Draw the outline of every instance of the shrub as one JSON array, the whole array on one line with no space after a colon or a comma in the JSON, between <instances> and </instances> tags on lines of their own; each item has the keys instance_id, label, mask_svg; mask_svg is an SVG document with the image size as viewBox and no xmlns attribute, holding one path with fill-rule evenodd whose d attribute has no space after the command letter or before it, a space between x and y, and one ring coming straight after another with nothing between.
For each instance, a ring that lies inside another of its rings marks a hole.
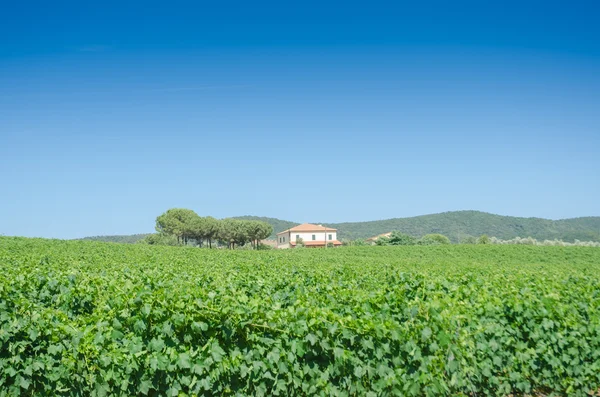
<instances>
[{"instance_id":1,"label":"shrub","mask_svg":"<svg viewBox=\"0 0 600 397\"><path fill-rule=\"evenodd\" d=\"M460 244L477 244L477 238L473 236L469 235L465 235L460 238L459 241Z\"/></svg>"},{"instance_id":2,"label":"shrub","mask_svg":"<svg viewBox=\"0 0 600 397\"><path fill-rule=\"evenodd\" d=\"M416 245L418 240L414 237L397 231L392 231L389 237L381 237L376 240L376 245Z\"/></svg>"},{"instance_id":3,"label":"shrub","mask_svg":"<svg viewBox=\"0 0 600 397\"><path fill-rule=\"evenodd\" d=\"M485 234L481 236L477 239L477 244L490 244L490 238L486 235Z\"/></svg>"},{"instance_id":4,"label":"shrub","mask_svg":"<svg viewBox=\"0 0 600 397\"><path fill-rule=\"evenodd\" d=\"M182 245L178 241L176 236L162 233L155 233L147 236L143 239L138 241L139 244L160 245L173 246Z\"/></svg>"},{"instance_id":5,"label":"shrub","mask_svg":"<svg viewBox=\"0 0 600 397\"><path fill-rule=\"evenodd\" d=\"M441 234L429 234L424 236L418 241L419 246L420 245L435 245L450 244L450 240L445 236Z\"/></svg>"},{"instance_id":6,"label":"shrub","mask_svg":"<svg viewBox=\"0 0 600 397\"><path fill-rule=\"evenodd\" d=\"M508 245L524 245L547 246L573 246L596 247L600 247L600 242L590 241L582 241L576 240L572 243L571 243L556 239L554 240L548 240L540 241L534 238L530 237L525 238L517 237L512 239L504 240L494 237L489 238L489 244Z\"/></svg>"}]
</instances>

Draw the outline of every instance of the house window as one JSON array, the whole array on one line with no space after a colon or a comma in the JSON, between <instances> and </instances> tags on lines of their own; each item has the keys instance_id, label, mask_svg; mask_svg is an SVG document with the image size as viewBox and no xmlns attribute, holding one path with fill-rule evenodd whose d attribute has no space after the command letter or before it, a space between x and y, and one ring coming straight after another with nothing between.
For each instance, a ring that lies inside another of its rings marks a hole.
<instances>
[{"instance_id":1,"label":"house window","mask_svg":"<svg viewBox=\"0 0 600 397\"><path fill-rule=\"evenodd\" d=\"M312 238L313 241L316 240L316 234L315 236L313 233Z\"/></svg>"},{"instance_id":2,"label":"house window","mask_svg":"<svg viewBox=\"0 0 600 397\"><path fill-rule=\"evenodd\" d=\"M282 241L281 236L279 239L279 243L283 242Z\"/></svg>"},{"instance_id":3,"label":"house window","mask_svg":"<svg viewBox=\"0 0 600 397\"><path fill-rule=\"evenodd\" d=\"M283 241L285 244L285 237L283 237Z\"/></svg>"},{"instance_id":4,"label":"house window","mask_svg":"<svg viewBox=\"0 0 600 397\"><path fill-rule=\"evenodd\" d=\"M332 234L329 234L328 237L329 240L332 240Z\"/></svg>"}]
</instances>

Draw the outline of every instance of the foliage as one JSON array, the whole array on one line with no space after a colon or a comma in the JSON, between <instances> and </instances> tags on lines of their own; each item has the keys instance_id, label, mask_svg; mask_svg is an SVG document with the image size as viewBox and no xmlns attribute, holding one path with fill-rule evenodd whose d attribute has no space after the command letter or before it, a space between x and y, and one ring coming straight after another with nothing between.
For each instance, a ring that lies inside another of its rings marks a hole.
<instances>
[{"instance_id":1,"label":"foliage","mask_svg":"<svg viewBox=\"0 0 600 397\"><path fill-rule=\"evenodd\" d=\"M220 227L219 221L212 217L201 217L196 215L190 219L190 223L191 235L198 244L198 245L202 246L205 241L206 241L210 249L212 247L212 243L215 238L217 238Z\"/></svg>"},{"instance_id":2,"label":"foliage","mask_svg":"<svg viewBox=\"0 0 600 397\"><path fill-rule=\"evenodd\" d=\"M414 237L407 234L396 231L394 231L387 237L381 237L376 240L376 245L416 245L418 240Z\"/></svg>"},{"instance_id":3,"label":"foliage","mask_svg":"<svg viewBox=\"0 0 600 397\"><path fill-rule=\"evenodd\" d=\"M445 236L441 234L427 234L417 241L419 245L431 245L450 244L450 240Z\"/></svg>"},{"instance_id":4,"label":"foliage","mask_svg":"<svg viewBox=\"0 0 600 397\"><path fill-rule=\"evenodd\" d=\"M237 217L233 217L233 219L246 220L251 220L258 221L270 224L274 228L270 235L266 238L276 239L276 233L286 230L298 225L298 223L289 221L282 220L275 218L268 217L248 216L241 216Z\"/></svg>"},{"instance_id":5,"label":"foliage","mask_svg":"<svg viewBox=\"0 0 600 397\"><path fill-rule=\"evenodd\" d=\"M246 233L248 237L254 246L258 247L259 241L267 238L271 235L273 231L273 227L269 224L261 221L251 220L242 221L245 225Z\"/></svg>"},{"instance_id":6,"label":"foliage","mask_svg":"<svg viewBox=\"0 0 600 397\"><path fill-rule=\"evenodd\" d=\"M333 250L281 250L261 251L199 250L192 248L0 237L0 395L109 396L156 395L394 395L421 396L448 395L585 395L599 390L600 382L600 249L584 247L552 247L517 245L457 245L385 247L351 247Z\"/></svg>"},{"instance_id":7,"label":"foliage","mask_svg":"<svg viewBox=\"0 0 600 397\"><path fill-rule=\"evenodd\" d=\"M97 236L85 237L78 240L100 241L103 242L126 243L131 244L139 242L151 234L145 234L121 235L113 235Z\"/></svg>"},{"instance_id":8,"label":"foliage","mask_svg":"<svg viewBox=\"0 0 600 397\"><path fill-rule=\"evenodd\" d=\"M460 237L459 242L461 244L477 244L477 238L473 236L469 235L464 235Z\"/></svg>"},{"instance_id":9,"label":"foliage","mask_svg":"<svg viewBox=\"0 0 600 397\"><path fill-rule=\"evenodd\" d=\"M156 218L156 231L163 234L176 236L178 243L187 244L188 240L195 237L197 223L199 216L192 210L181 208L172 208Z\"/></svg>"},{"instance_id":10,"label":"foliage","mask_svg":"<svg viewBox=\"0 0 600 397\"><path fill-rule=\"evenodd\" d=\"M270 245L262 243L259 243L257 247L258 250L270 250L274 249L274 247Z\"/></svg>"},{"instance_id":11,"label":"foliage","mask_svg":"<svg viewBox=\"0 0 600 397\"><path fill-rule=\"evenodd\" d=\"M341 241L344 246L366 246L371 245L364 239L362 239L350 240L345 239Z\"/></svg>"},{"instance_id":12,"label":"foliage","mask_svg":"<svg viewBox=\"0 0 600 397\"><path fill-rule=\"evenodd\" d=\"M180 244L179 243L176 237L172 235L170 235L163 233L153 233L155 234L150 234L137 242L141 244L158 245L176 246Z\"/></svg>"},{"instance_id":13,"label":"foliage","mask_svg":"<svg viewBox=\"0 0 600 397\"><path fill-rule=\"evenodd\" d=\"M402 218L365 222L338 223L316 222L325 224L330 227L338 229L338 239L354 240L361 238L368 238L395 230L414 236L422 236L433 233L445 234L454 243L463 242L462 238L466 235L477 236L484 234L495 236L500 239L510 239L520 236L530 236L539 240L551 240L560 239L566 242L574 242L575 240L600 242L600 217L575 218L556 221L538 218L527 218L496 215L477 211L457 211L407 218ZM269 238L275 238L275 233L285 230L297 225L297 223L274 218L247 216L234 218L246 220L257 220L271 224L274 228ZM107 241L114 241L121 236L106 236ZM96 240L104 240L104 237L95 237ZM133 236L122 236L131 240Z\"/></svg>"},{"instance_id":14,"label":"foliage","mask_svg":"<svg viewBox=\"0 0 600 397\"><path fill-rule=\"evenodd\" d=\"M485 235L481 235L477 240L477 244L490 244L490 239L487 235L483 234Z\"/></svg>"},{"instance_id":15,"label":"foliage","mask_svg":"<svg viewBox=\"0 0 600 397\"><path fill-rule=\"evenodd\" d=\"M518 237L509 240L505 240L499 239L495 237L491 237L489 242L492 244L510 244L533 245L556 246L579 246L596 247L600 247L600 242L588 241L582 241L576 240L572 243L559 240L548 240L540 241L531 237L524 238Z\"/></svg>"},{"instance_id":16,"label":"foliage","mask_svg":"<svg viewBox=\"0 0 600 397\"><path fill-rule=\"evenodd\" d=\"M476 211L455 211L414 217L364 222L334 223L327 223L327 226L338 229L338 237L351 239L362 238L367 238L395 230L414 236L422 236L433 233L438 233L448 236L452 242L457 243L462 235L468 234L476 236L484 234L491 235L504 239L508 239L520 236L531 236L538 239L560 239L571 242L577 239L584 241L600 241L600 217L591 217L560 220L552 220L537 218L527 218L497 215Z\"/></svg>"},{"instance_id":17,"label":"foliage","mask_svg":"<svg viewBox=\"0 0 600 397\"><path fill-rule=\"evenodd\" d=\"M264 222L252 220L242 220L230 218L222 220L218 220L212 217L201 217L192 210L175 208L169 210L157 217L156 222L156 229L160 235L172 236L176 239L177 245L181 244L186 245L193 244L201 246L206 242L210 249L214 240L222 241L228 248L244 247L249 242L253 248L258 249L258 245L261 240L267 238L273 231L272 226ZM158 241L156 237L152 237L146 242Z\"/></svg>"}]
</instances>

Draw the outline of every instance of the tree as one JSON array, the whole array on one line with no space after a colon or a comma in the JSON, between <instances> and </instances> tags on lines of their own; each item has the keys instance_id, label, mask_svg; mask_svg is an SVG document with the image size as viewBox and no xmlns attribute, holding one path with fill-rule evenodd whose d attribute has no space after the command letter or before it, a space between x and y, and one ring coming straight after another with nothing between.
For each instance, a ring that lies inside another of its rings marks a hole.
<instances>
[{"instance_id":1,"label":"tree","mask_svg":"<svg viewBox=\"0 0 600 397\"><path fill-rule=\"evenodd\" d=\"M206 222L206 218L201 217L197 216L191 218L189 227L190 231L191 239L192 237L201 248L203 242L207 237Z\"/></svg>"},{"instance_id":2,"label":"tree","mask_svg":"<svg viewBox=\"0 0 600 397\"><path fill-rule=\"evenodd\" d=\"M251 241L250 232L250 226L249 221L239 220L233 220L232 224L233 226L233 233L234 243L238 246L244 246L246 243Z\"/></svg>"},{"instance_id":3,"label":"tree","mask_svg":"<svg viewBox=\"0 0 600 397\"><path fill-rule=\"evenodd\" d=\"M244 246L247 242L252 242L252 246L257 250L260 240L267 238L273 231L272 226L265 222L250 220L229 219L219 220L212 217L201 217L192 210L175 208L169 210L157 217L156 222L156 229L159 234L174 236L178 244L181 243L185 245L194 240L200 247L207 239L210 248L212 248L212 242L216 239L227 244L228 248L234 249L237 246Z\"/></svg>"},{"instance_id":4,"label":"tree","mask_svg":"<svg viewBox=\"0 0 600 397\"><path fill-rule=\"evenodd\" d=\"M235 219L227 223L227 227L232 228L233 233L232 237L237 245L241 246L248 242L251 242L253 248L258 249L260 240L264 239L270 236L273 230L272 226L265 222L253 220L239 220Z\"/></svg>"},{"instance_id":5,"label":"tree","mask_svg":"<svg viewBox=\"0 0 600 397\"><path fill-rule=\"evenodd\" d=\"M217 237L220 225L220 221L212 217L208 216L208 217L204 218L205 236L205 237L208 241L209 245L209 248L212 248L212 241Z\"/></svg>"},{"instance_id":6,"label":"tree","mask_svg":"<svg viewBox=\"0 0 600 397\"><path fill-rule=\"evenodd\" d=\"M238 246L243 246L247 238L247 231L245 225L243 221L233 220L228 224L231 229L231 235L232 249Z\"/></svg>"},{"instance_id":7,"label":"tree","mask_svg":"<svg viewBox=\"0 0 600 397\"><path fill-rule=\"evenodd\" d=\"M473 236L469 235L464 235L459 239L459 243L462 244L477 244L477 238Z\"/></svg>"},{"instance_id":8,"label":"tree","mask_svg":"<svg viewBox=\"0 0 600 397\"><path fill-rule=\"evenodd\" d=\"M258 243L261 238L260 238L263 228L262 222L257 221L253 220L243 220L244 224L245 224L246 232L251 242L253 247L258 248Z\"/></svg>"},{"instance_id":9,"label":"tree","mask_svg":"<svg viewBox=\"0 0 600 397\"><path fill-rule=\"evenodd\" d=\"M260 224L260 231L258 235L256 236L257 238L256 242L258 248L259 241L262 240L266 239L272 234L273 230L273 226L268 223L264 222L259 222Z\"/></svg>"},{"instance_id":10,"label":"tree","mask_svg":"<svg viewBox=\"0 0 600 397\"><path fill-rule=\"evenodd\" d=\"M381 246L389 245L389 237L379 237L375 242L376 245Z\"/></svg>"},{"instance_id":11,"label":"tree","mask_svg":"<svg viewBox=\"0 0 600 397\"><path fill-rule=\"evenodd\" d=\"M342 241L342 245L345 246L366 246L371 245L364 239L357 239L353 240L343 239Z\"/></svg>"},{"instance_id":12,"label":"tree","mask_svg":"<svg viewBox=\"0 0 600 397\"><path fill-rule=\"evenodd\" d=\"M217 239L222 242L226 243L228 248L232 248L234 241L234 224L233 226L234 220L232 219L224 219L219 222L219 227L217 233Z\"/></svg>"},{"instance_id":13,"label":"tree","mask_svg":"<svg viewBox=\"0 0 600 397\"><path fill-rule=\"evenodd\" d=\"M477 244L490 244L490 240L488 236L484 234L485 235L481 235L477 240Z\"/></svg>"},{"instance_id":14,"label":"tree","mask_svg":"<svg viewBox=\"0 0 600 397\"><path fill-rule=\"evenodd\" d=\"M427 234L420 239L418 243L421 245L437 245L450 244L450 242L449 238L441 234Z\"/></svg>"},{"instance_id":15,"label":"tree","mask_svg":"<svg viewBox=\"0 0 600 397\"><path fill-rule=\"evenodd\" d=\"M228 248L233 249L237 246L243 246L246 242L250 241L248 230L248 226L247 221L238 220L229 218L223 219L220 223L220 225L217 238L227 244Z\"/></svg>"},{"instance_id":16,"label":"tree","mask_svg":"<svg viewBox=\"0 0 600 397\"><path fill-rule=\"evenodd\" d=\"M417 243L417 239L415 237L396 231L392 231L389 237L381 237L376 240L376 245L414 245Z\"/></svg>"},{"instance_id":17,"label":"tree","mask_svg":"<svg viewBox=\"0 0 600 397\"><path fill-rule=\"evenodd\" d=\"M156 230L160 233L164 233L176 236L178 243L181 242L186 245L193 232L193 224L198 216L194 211L188 209L178 208L172 208L156 218Z\"/></svg>"}]
</instances>

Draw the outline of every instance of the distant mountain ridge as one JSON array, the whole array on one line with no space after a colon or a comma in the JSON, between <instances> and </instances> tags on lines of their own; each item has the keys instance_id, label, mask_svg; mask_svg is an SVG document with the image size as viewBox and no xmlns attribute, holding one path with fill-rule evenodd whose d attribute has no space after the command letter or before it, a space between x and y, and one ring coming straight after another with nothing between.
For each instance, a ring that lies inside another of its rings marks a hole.
<instances>
[{"instance_id":1,"label":"distant mountain ridge","mask_svg":"<svg viewBox=\"0 0 600 397\"><path fill-rule=\"evenodd\" d=\"M395 230L418 237L431 233L440 233L446 235L454 242L458 242L466 236L478 236L485 234L503 239L510 239L516 237L532 237L539 240L556 239L572 242L576 239L582 241L600 241L600 217L585 217L557 220L552 220L540 218L528 218L497 215L478 211L454 211L448 212L404 218L397 218L373 221L336 223L314 222L338 229L338 239L345 239L366 238ZM233 218L265 221L274 227L273 238L276 233L299 224L298 223L275 218L251 216L241 216ZM128 236L101 236L84 238L88 240L120 242L134 242L142 238L147 234Z\"/></svg>"},{"instance_id":2,"label":"distant mountain ridge","mask_svg":"<svg viewBox=\"0 0 600 397\"><path fill-rule=\"evenodd\" d=\"M338 237L347 239L366 238L395 230L418 237L431 233L440 233L446 235L454 242L458 242L461 238L469 235L478 236L485 234L503 239L508 239L516 237L532 237L539 240L552 239L560 239L571 242L577 239L583 241L600 241L600 217L584 217L559 220L505 216L476 211L467 210L448 212L404 218L395 218L384 220L357 222L331 223L316 222L338 229ZM257 219L272 223L276 232L284 230L298 224L273 218L265 218L245 216L239 219Z\"/></svg>"}]
</instances>

